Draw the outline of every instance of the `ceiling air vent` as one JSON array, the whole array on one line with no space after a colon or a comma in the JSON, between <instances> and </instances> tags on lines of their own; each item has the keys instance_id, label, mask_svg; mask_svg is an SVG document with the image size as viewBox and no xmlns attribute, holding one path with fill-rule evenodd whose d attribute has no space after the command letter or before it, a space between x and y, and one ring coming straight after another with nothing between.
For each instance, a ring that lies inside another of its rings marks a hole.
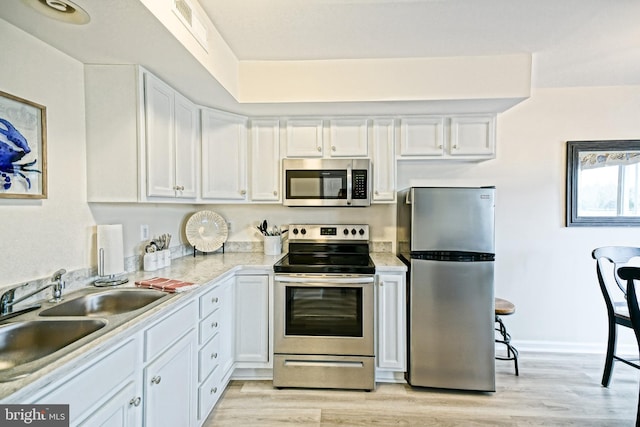
<instances>
[{"instance_id":1,"label":"ceiling air vent","mask_svg":"<svg viewBox=\"0 0 640 427\"><path fill-rule=\"evenodd\" d=\"M173 11L185 26L206 51L208 50L207 31L205 26L197 14L192 5L192 3L186 0L173 0Z\"/></svg>"}]
</instances>

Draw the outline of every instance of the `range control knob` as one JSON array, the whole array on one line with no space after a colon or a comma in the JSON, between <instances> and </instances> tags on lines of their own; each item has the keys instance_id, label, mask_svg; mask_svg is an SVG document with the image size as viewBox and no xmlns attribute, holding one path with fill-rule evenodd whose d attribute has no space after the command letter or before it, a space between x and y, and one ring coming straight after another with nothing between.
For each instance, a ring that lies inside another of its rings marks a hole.
<instances>
[{"instance_id":1,"label":"range control knob","mask_svg":"<svg viewBox=\"0 0 640 427\"><path fill-rule=\"evenodd\" d=\"M292 231L294 235L297 235L299 232L300 231L296 228L295 227Z\"/></svg>"},{"instance_id":2,"label":"range control knob","mask_svg":"<svg viewBox=\"0 0 640 427\"><path fill-rule=\"evenodd\" d=\"M300 232L301 232L302 235L305 235L306 233L306 229L304 228L302 228Z\"/></svg>"},{"instance_id":3,"label":"range control knob","mask_svg":"<svg viewBox=\"0 0 640 427\"><path fill-rule=\"evenodd\" d=\"M349 233L349 231L346 227L343 231L344 236L345 235L348 235Z\"/></svg>"},{"instance_id":4,"label":"range control knob","mask_svg":"<svg viewBox=\"0 0 640 427\"><path fill-rule=\"evenodd\" d=\"M351 231L351 234L354 235L356 234L356 230L354 227Z\"/></svg>"},{"instance_id":5,"label":"range control knob","mask_svg":"<svg viewBox=\"0 0 640 427\"><path fill-rule=\"evenodd\" d=\"M360 236L363 236L365 233L364 229L361 228L358 233L359 233Z\"/></svg>"}]
</instances>

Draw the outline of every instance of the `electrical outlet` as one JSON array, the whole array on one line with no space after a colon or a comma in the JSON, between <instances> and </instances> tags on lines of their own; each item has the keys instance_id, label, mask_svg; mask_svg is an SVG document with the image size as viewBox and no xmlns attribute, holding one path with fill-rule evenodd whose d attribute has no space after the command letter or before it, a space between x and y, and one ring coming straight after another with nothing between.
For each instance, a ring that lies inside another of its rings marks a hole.
<instances>
[{"instance_id":1,"label":"electrical outlet","mask_svg":"<svg viewBox=\"0 0 640 427\"><path fill-rule=\"evenodd\" d=\"M227 221L227 227L228 231L231 231L232 229L232 223L231 221Z\"/></svg>"},{"instance_id":2,"label":"electrical outlet","mask_svg":"<svg viewBox=\"0 0 640 427\"><path fill-rule=\"evenodd\" d=\"M144 224L140 226L140 235L141 241L144 241L149 240L149 226L145 224Z\"/></svg>"}]
</instances>

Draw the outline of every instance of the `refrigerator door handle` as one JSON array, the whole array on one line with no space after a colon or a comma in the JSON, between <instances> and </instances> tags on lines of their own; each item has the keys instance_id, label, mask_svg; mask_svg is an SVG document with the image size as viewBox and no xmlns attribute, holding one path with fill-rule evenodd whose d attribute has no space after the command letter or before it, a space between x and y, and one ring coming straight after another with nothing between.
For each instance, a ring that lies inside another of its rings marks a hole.
<instances>
[{"instance_id":1,"label":"refrigerator door handle","mask_svg":"<svg viewBox=\"0 0 640 427\"><path fill-rule=\"evenodd\" d=\"M406 192L405 203L407 205L411 205L412 203L410 198L411 190L410 188L409 191Z\"/></svg>"}]
</instances>

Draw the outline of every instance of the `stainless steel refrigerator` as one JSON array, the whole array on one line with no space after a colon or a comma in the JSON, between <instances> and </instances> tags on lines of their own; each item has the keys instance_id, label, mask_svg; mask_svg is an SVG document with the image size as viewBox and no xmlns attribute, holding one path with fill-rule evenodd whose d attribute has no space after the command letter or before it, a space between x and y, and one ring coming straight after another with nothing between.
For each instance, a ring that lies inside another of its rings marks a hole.
<instances>
[{"instance_id":1,"label":"stainless steel refrigerator","mask_svg":"<svg viewBox=\"0 0 640 427\"><path fill-rule=\"evenodd\" d=\"M407 380L412 386L467 390L495 391L494 300L494 262L495 258L494 235L495 187L468 188L413 187L398 193L397 210L397 253L408 267L407 300L408 363Z\"/></svg>"}]
</instances>

